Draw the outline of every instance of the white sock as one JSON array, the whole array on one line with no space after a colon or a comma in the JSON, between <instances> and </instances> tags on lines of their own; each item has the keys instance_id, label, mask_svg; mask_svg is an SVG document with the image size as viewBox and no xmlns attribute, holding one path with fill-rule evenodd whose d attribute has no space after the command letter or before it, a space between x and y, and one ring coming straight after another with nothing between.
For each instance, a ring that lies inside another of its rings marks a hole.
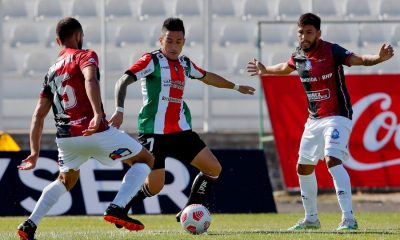
<instances>
[{"instance_id":1,"label":"white sock","mask_svg":"<svg viewBox=\"0 0 400 240\"><path fill-rule=\"evenodd\" d=\"M37 225L38 225L39 221L44 217L51 208L58 200L67 190L64 184L58 180L55 180L44 188L40 197L34 209L29 218L31 220Z\"/></svg>"},{"instance_id":2,"label":"white sock","mask_svg":"<svg viewBox=\"0 0 400 240\"><path fill-rule=\"evenodd\" d=\"M117 194L112 203L120 207L124 208L140 189L143 183L151 170L147 164L141 163L134 163L130 168L125 175L122 182L120 189Z\"/></svg>"},{"instance_id":3,"label":"white sock","mask_svg":"<svg viewBox=\"0 0 400 240\"><path fill-rule=\"evenodd\" d=\"M334 183L339 204L342 211L342 218L350 219L354 219L353 213L352 210L352 196L350 180L349 176L346 170L343 166L342 164L329 168L329 171L332 176Z\"/></svg>"},{"instance_id":4,"label":"white sock","mask_svg":"<svg viewBox=\"0 0 400 240\"><path fill-rule=\"evenodd\" d=\"M315 222L314 221L318 220L317 201L317 192L318 192L316 176L314 171L312 174L308 175L299 175L298 173L299 178L301 193L302 200L305 212L305 219L311 221Z\"/></svg>"}]
</instances>

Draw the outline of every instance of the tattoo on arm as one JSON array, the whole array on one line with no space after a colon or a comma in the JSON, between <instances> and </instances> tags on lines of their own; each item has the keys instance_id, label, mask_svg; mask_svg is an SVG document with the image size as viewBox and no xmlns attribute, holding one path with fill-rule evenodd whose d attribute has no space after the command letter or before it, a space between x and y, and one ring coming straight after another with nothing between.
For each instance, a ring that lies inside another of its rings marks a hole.
<instances>
[{"instance_id":1,"label":"tattoo on arm","mask_svg":"<svg viewBox=\"0 0 400 240\"><path fill-rule=\"evenodd\" d=\"M117 107L124 107L124 103L126 95L128 85L136 81L136 78L127 74L124 74L117 82L115 86L115 96L117 104Z\"/></svg>"}]
</instances>

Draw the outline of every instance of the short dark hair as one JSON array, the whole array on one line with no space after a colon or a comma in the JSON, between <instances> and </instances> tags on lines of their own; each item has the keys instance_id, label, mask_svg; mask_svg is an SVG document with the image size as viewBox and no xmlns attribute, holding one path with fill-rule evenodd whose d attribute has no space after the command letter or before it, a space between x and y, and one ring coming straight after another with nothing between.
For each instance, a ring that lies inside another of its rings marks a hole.
<instances>
[{"instance_id":1,"label":"short dark hair","mask_svg":"<svg viewBox=\"0 0 400 240\"><path fill-rule=\"evenodd\" d=\"M81 25L77 19L70 17L65 17L58 22L56 29L56 33L61 42L63 42L70 37L75 33L79 31L82 32L83 32L82 26Z\"/></svg>"},{"instance_id":2,"label":"short dark hair","mask_svg":"<svg viewBox=\"0 0 400 240\"><path fill-rule=\"evenodd\" d=\"M162 32L171 31L182 31L184 36L185 34L185 30L183 22L180 18L174 18L170 17L172 18L167 18L164 22L162 28Z\"/></svg>"},{"instance_id":3,"label":"short dark hair","mask_svg":"<svg viewBox=\"0 0 400 240\"><path fill-rule=\"evenodd\" d=\"M302 15L301 15L298 21L298 26L301 27L305 26L306 25L310 25L314 26L317 30L320 30L321 22L321 18L316 15L312 13L306 13Z\"/></svg>"}]
</instances>

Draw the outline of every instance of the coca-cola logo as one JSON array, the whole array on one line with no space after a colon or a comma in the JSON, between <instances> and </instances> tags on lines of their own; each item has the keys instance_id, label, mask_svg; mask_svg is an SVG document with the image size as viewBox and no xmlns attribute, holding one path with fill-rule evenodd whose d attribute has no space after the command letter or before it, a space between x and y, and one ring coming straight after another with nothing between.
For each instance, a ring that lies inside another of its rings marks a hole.
<instances>
[{"instance_id":1,"label":"coca-cola logo","mask_svg":"<svg viewBox=\"0 0 400 240\"><path fill-rule=\"evenodd\" d=\"M363 171L373 170L400 164L400 125L399 120L394 110L391 96L385 93L380 92L368 95L362 98L353 105L354 114L353 115L353 121L354 125L352 133L350 137L349 160L345 162L346 166L354 170ZM353 146L359 151L351 151Z\"/></svg>"}]
</instances>

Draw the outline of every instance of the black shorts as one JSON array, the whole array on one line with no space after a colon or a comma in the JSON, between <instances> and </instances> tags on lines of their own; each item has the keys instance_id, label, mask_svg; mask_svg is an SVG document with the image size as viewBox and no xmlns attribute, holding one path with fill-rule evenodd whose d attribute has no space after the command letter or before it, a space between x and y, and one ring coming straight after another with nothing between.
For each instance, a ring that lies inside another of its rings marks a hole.
<instances>
[{"instance_id":1,"label":"black shorts","mask_svg":"<svg viewBox=\"0 0 400 240\"><path fill-rule=\"evenodd\" d=\"M196 156L200 151L206 147L205 143L200 139L199 135L191 130L168 134L140 134L138 139L141 144L154 155L155 159L153 169L161 169L165 168L165 160L168 156L184 162L191 163Z\"/></svg>"}]
</instances>

